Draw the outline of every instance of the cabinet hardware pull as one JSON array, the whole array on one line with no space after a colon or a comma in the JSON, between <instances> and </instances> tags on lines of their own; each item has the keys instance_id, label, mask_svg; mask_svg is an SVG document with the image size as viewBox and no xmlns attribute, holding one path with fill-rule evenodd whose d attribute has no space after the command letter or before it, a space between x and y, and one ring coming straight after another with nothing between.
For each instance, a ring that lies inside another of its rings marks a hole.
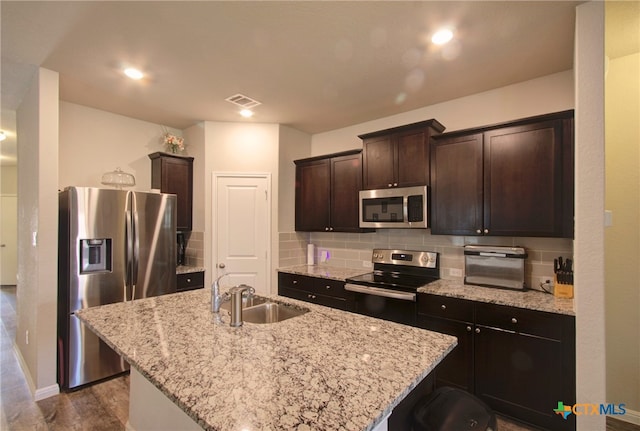
<instances>
[{"instance_id":1,"label":"cabinet hardware pull","mask_svg":"<svg viewBox=\"0 0 640 431\"><path fill-rule=\"evenodd\" d=\"M476 232L477 233L479 234L483 232L479 229L477 229Z\"/></svg>"},{"instance_id":2,"label":"cabinet hardware pull","mask_svg":"<svg viewBox=\"0 0 640 431\"><path fill-rule=\"evenodd\" d=\"M446 310L446 305L442 304L444 305L441 305L441 309L444 310Z\"/></svg>"},{"instance_id":3,"label":"cabinet hardware pull","mask_svg":"<svg viewBox=\"0 0 640 431\"><path fill-rule=\"evenodd\" d=\"M512 318L511 321L513 324L517 324L517 322L518 322L516 318Z\"/></svg>"},{"instance_id":4,"label":"cabinet hardware pull","mask_svg":"<svg viewBox=\"0 0 640 431\"><path fill-rule=\"evenodd\" d=\"M329 227L325 227L325 231L329 231Z\"/></svg>"},{"instance_id":5,"label":"cabinet hardware pull","mask_svg":"<svg viewBox=\"0 0 640 431\"><path fill-rule=\"evenodd\" d=\"M292 280L294 281L291 283L296 284L299 282L297 280Z\"/></svg>"},{"instance_id":6,"label":"cabinet hardware pull","mask_svg":"<svg viewBox=\"0 0 640 431\"><path fill-rule=\"evenodd\" d=\"M396 187L398 186L398 183L394 183L393 186Z\"/></svg>"},{"instance_id":7,"label":"cabinet hardware pull","mask_svg":"<svg viewBox=\"0 0 640 431\"><path fill-rule=\"evenodd\" d=\"M484 231L485 234L489 233L489 230L485 228Z\"/></svg>"},{"instance_id":8,"label":"cabinet hardware pull","mask_svg":"<svg viewBox=\"0 0 640 431\"><path fill-rule=\"evenodd\" d=\"M467 326L466 328L467 332L471 332L472 329L471 326Z\"/></svg>"},{"instance_id":9,"label":"cabinet hardware pull","mask_svg":"<svg viewBox=\"0 0 640 431\"><path fill-rule=\"evenodd\" d=\"M189 283L191 282L191 279L189 278L188 277L186 281Z\"/></svg>"},{"instance_id":10,"label":"cabinet hardware pull","mask_svg":"<svg viewBox=\"0 0 640 431\"><path fill-rule=\"evenodd\" d=\"M223 263L221 263L217 266L222 269L223 268L225 268L225 264Z\"/></svg>"},{"instance_id":11,"label":"cabinet hardware pull","mask_svg":"<svg viewBox=\"0 0 640 431\"><path fill-rule=\"evenodd\" d=\"M478 328L476 328L475 331L475 333L479 334L480 333L480 329Z\"/></svg>"},{"instance_id":12,"label":"cabinet hardware pull","mask_svg":"<svg viewBox=\"0 0 640 431\"><path fill-rule=\"evenodd\" d=\"M389 182L388 187L392 187L392 184L390 183Z\"/></svg>"},{"instance_id":13,"label":"cabinet hardware pull","mask_svg":"<svg viewBox=\"0 0 640 431\"><path fill-rule=\"evenodd\" d=\"M330 289L332 287L330 285L326 285L326 289Z\"/></svg>"}]
</instances>

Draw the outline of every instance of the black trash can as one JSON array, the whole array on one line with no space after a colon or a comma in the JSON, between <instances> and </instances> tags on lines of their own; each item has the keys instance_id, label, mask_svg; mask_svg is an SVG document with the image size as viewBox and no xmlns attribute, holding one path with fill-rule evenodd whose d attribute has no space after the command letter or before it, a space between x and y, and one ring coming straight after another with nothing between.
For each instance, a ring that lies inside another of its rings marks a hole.
<instances>
[{"instance_id":1,"label":"black trash can","mask_svg":"<svg viewBox=\"0 0 640 431\"><path fill-rule=\"evenodd\" d=\"M473 395L463 390L449 387L442 387L434 391L429 395L420 400L415 406L412 413L413 417L413 431L497 431L497 424L495 414L485 403Z\"/></svg>"}]
</instances>

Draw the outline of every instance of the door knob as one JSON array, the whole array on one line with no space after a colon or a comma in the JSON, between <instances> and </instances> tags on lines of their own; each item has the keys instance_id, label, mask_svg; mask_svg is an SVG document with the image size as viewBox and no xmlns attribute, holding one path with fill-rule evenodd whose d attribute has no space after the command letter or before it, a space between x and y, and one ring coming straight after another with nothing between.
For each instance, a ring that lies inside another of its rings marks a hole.
<instances>
[{"instance_id":1,"label":"door knob","mask_svg":"<svg viewBox=\"0 0 640 431\"><path fill-rule=\"evenodd\" d=\"M217 266L222 269L223 268L225 268L225 264L223 263L221 263Z\"/></svg>"}]
</instances>

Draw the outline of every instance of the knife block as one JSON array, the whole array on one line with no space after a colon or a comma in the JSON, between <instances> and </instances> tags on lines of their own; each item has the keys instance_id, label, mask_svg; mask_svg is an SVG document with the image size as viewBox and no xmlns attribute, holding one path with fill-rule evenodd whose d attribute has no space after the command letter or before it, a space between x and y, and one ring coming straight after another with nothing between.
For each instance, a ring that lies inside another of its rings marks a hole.
<instances>
[{"instance_id":1,"label":"knife block","mask_svg":"<svg viewBox=\"0 0 640 431\"><path fill-rule=\"evenodd\" d=\"M554 296L558 298L574 298L574 288L573 284L565 284L559 283L557 279L557 275L554 275Z\"/></svg>"}]
</instances>

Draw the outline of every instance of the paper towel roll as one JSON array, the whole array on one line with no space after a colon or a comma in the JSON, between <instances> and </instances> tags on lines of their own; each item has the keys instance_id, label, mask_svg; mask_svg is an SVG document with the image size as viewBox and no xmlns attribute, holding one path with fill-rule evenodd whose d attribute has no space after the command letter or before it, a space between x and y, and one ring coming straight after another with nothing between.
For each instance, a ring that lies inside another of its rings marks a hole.
<instances>
[{"instance_id":1,"label":"paper towel roll","mask_svg":"<svg viewBox=\"0 0 640 431\"><path fill-rule=\"evenodd\" d=\"M314 265L315 263L315 246L312 244L308 244L307 249L307 265Z\"/></svg>"}]
</instances>

